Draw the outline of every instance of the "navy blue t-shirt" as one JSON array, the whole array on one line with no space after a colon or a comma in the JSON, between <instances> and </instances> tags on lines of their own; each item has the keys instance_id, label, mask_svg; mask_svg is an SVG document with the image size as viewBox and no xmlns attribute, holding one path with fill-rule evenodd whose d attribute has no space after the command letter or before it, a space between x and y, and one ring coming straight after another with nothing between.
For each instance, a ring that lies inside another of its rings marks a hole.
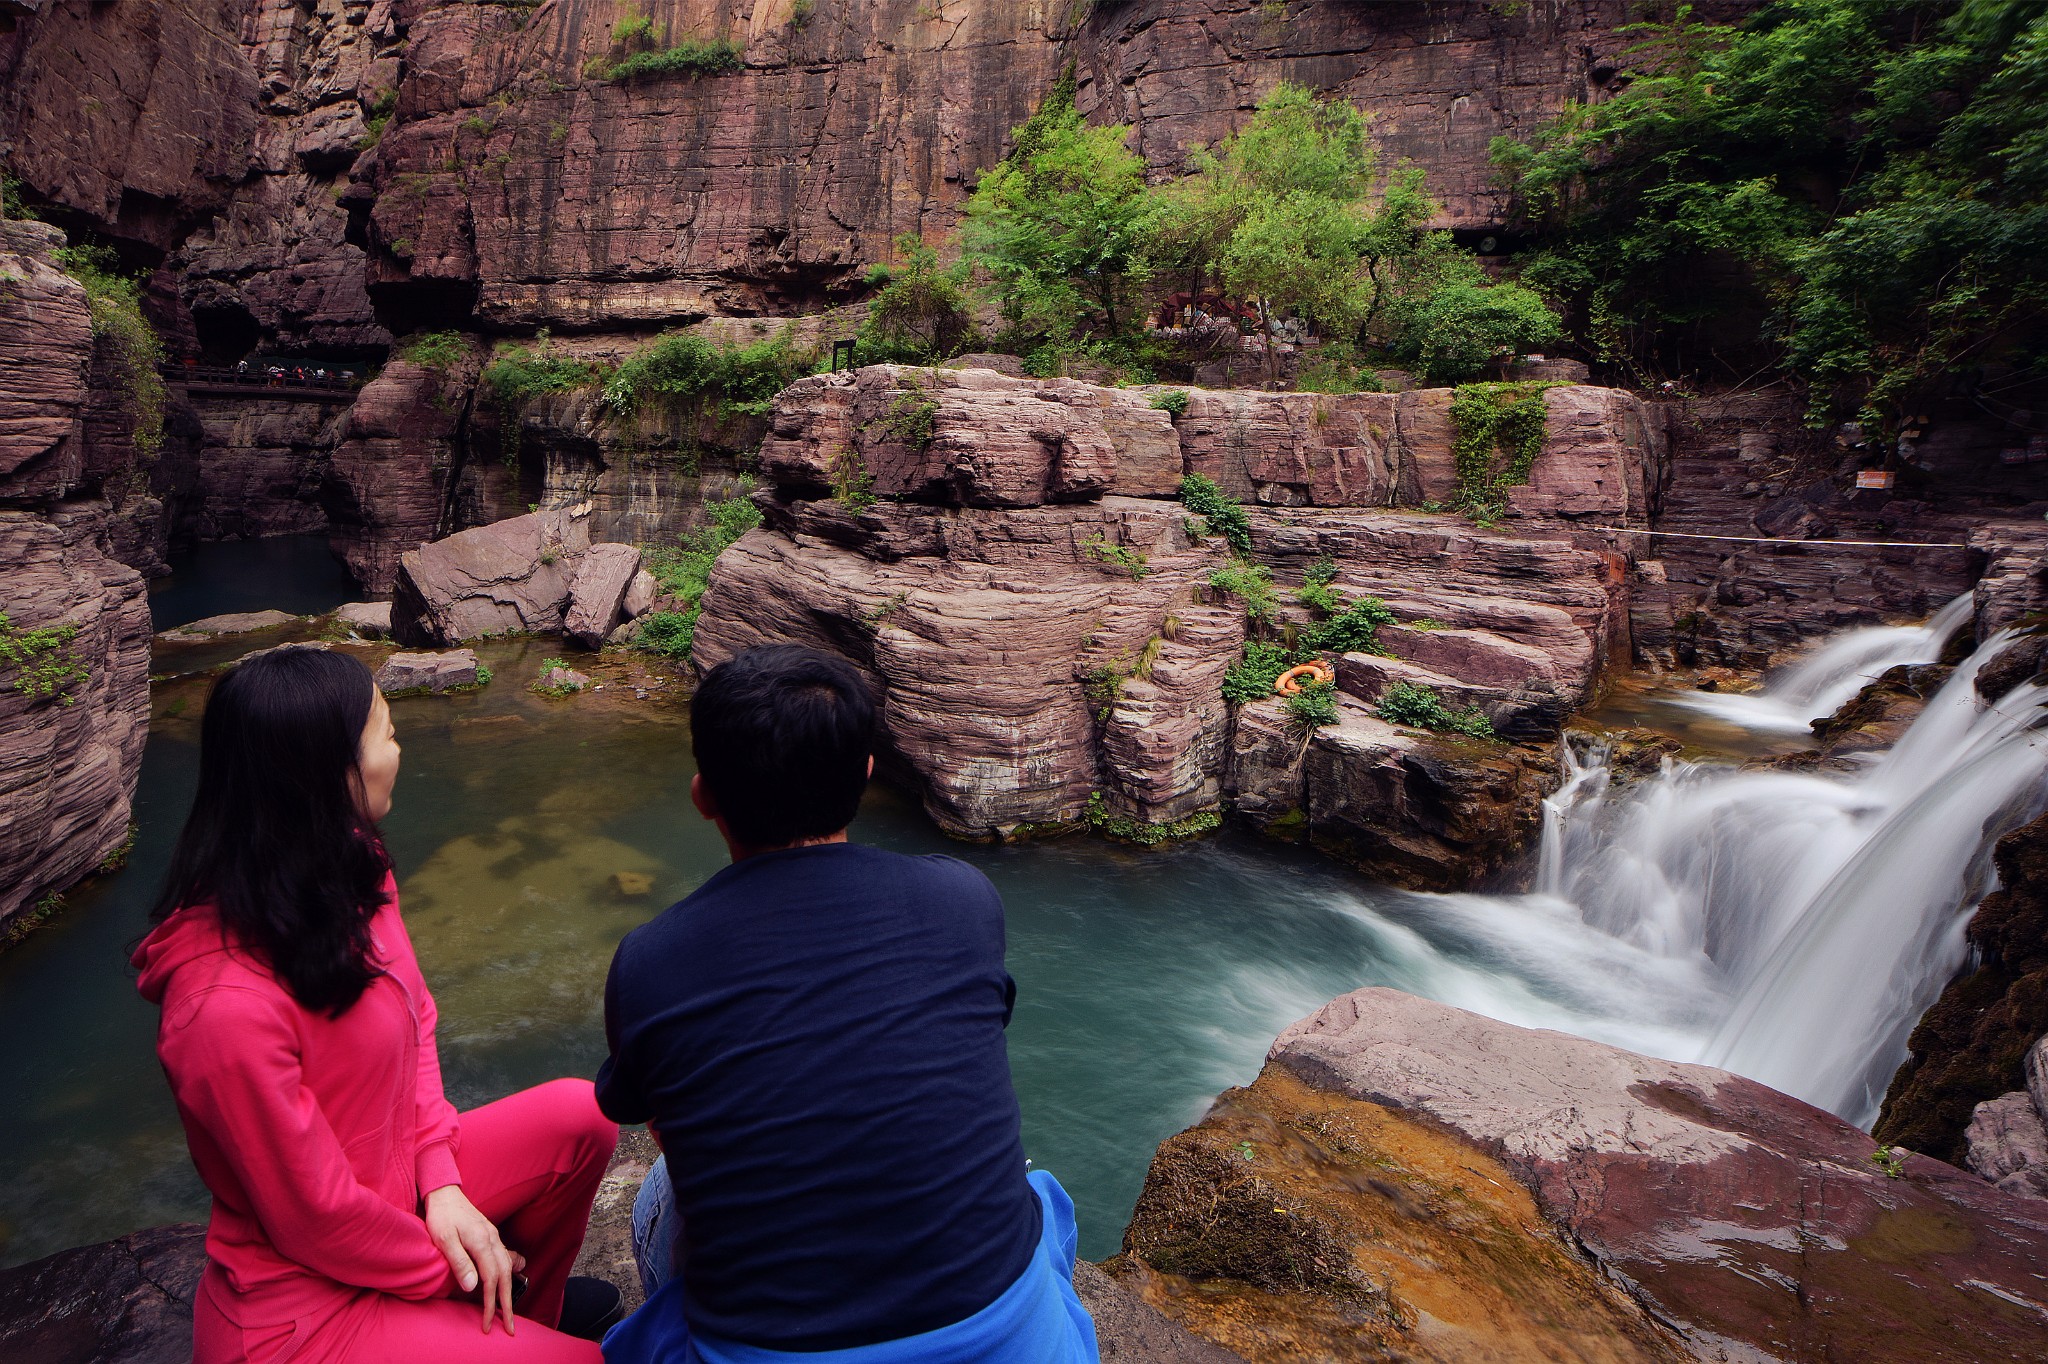
<instances>
[{"instance_id":1,"label":"navy blue t-shirt","mask_svg":"<svg viewBox=\"0 0 2048 1364\"><path fill-rule=\"evenodd\" d=\"M648 1122L662 1142L682 1224L676 1259L689 1324L713 1335L765 1347L809 1351L847 1348L917 1334L962 1320L993 1302L1030 1264L1040 1232L1040 1208L1028 1182L1004 1035L1016 989L1005 969L1002 901L985 876L949 856L910 857L847 843L769 852L729 866L620 944L607 983L605 1007L611 1054L596 1079L599 1105L616 1122Z\"/></svg>"}]
</instances>

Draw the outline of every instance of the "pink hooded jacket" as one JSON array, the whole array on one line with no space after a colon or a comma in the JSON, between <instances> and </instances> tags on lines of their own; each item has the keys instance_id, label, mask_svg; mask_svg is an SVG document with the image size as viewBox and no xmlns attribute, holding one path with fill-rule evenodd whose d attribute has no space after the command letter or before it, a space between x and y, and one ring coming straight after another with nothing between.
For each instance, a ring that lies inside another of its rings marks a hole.
<instances>
[{"instance_id":1,"label":"pink hooded jacket","mask_svg":"<svg viewBox=\"0 0 2048 1364\"><path fill-rule=\"evenodd\" d=\"M382 972L339 1019L301 1007L261 962L224 940L218 921L207 905L181 909L149 935L134 954L142 995L162 1008L157 1049L183 1121L193 1162L214 1198L205 1247L212 1264L202 1288L226 1318L246 1328L323 1318L366 1289L417 1300L454 1293L454 1274L428 1234L419 1206L424 1193L457 1182L458 1115L444 1096L434 1036L436 1012L399 913L395 881L386 877L387 902L372 920L373 959Z\"/></svg>"}]
</instances>

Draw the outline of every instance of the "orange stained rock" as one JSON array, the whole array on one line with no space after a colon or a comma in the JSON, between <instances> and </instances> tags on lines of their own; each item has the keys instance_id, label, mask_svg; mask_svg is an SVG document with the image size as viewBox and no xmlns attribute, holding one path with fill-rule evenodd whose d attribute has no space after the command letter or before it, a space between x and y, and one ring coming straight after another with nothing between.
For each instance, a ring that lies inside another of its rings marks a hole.
<instances>
[{"instance_id":1,"label":"orange stained rock","mask_svg":"<svg viewBox=\"0 0 2048 1364\"><path fill-rule=\"evenodd\" d=\"M1404 1360L1467 1364L1573 1360L1591 1364L1646 1364L1690 1357L1628 1297L1605 1281L1541 1216L1529 1191L1478 1147L1381 1106L1313 1089L1273 1064L1250 1087L1227 1092L1205 1121L1162 1145L1118 1255L1104 1266L1173 1320L1253 1361Z\"/></svg>"}]
</instances>

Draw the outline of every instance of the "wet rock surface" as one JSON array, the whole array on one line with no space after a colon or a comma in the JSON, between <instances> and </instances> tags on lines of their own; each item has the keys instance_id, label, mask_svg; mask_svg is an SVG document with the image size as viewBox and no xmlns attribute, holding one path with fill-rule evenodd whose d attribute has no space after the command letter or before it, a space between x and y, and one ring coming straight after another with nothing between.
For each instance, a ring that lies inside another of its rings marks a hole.
<instances>
[{"instance_id":1,"label":"wet rock surface","mask_svg":"<svg viewBox=\"0 0 2048 1364\"><path fill-rule=\"evenodd\" d=\"M2002 836L1994 855L2001 886L1982 900L1965 931L1983 960L1975 969L1950 982L1910 1035L1908 1059L1893 1079L1874 1130L1879 1139L1960 1164L1967 1160L1966 1132L1978 1105L2028 1088L2027 1057L2039 1038L2048 1035L2048 815Z\"/></svg>"},{"instance_id":2,"label":"wet rock surface","mask_svg":"<svg viewBox=\"0 0 2048 1364\"><path fill-rule=\"evenodd\" d=\"M2048 1246L2048 1211L1932 1159L1907 1156L1893 1175L1872 1162L1872 1140L1833 1117L1725 1071L1661 1062L1561 1034L1523 1030L1385 989L1344 995L1282 1034L1257 1085L1227 1094L1209 1119L1161 1148L1116 1267L1169 1316L1254 1358L1348 1358L1882 1359L1903 1361L2032 1357L2048 1345L2037 1263Z\"/></svg>"},{"instance_id":3,"label":"wet rock surface","mask_svg":"<svg viewBox=\"0 0 2048 1364\"><path fill-rule=\"evenodd\" d=\"M108 1243L76 1249L0 1273L0 1356L18 1364L185 1364L191 1357L192 1301L205 1265L204 1228L191 1223L147 1229Z\"/></svg>"},{"instance_id":4,"label":"wet rock surface","mask_svg":"<svg viewBox=\"0 0 2048 1364\"><path fill-rule=\"evenodd\" d=\"M220 637L272 629L296 623L300 618L277 609L251 612L234 613L204 618L158 633L156 638L160 643L175 644L206 642Z\"/></svg>"}]
</instances>

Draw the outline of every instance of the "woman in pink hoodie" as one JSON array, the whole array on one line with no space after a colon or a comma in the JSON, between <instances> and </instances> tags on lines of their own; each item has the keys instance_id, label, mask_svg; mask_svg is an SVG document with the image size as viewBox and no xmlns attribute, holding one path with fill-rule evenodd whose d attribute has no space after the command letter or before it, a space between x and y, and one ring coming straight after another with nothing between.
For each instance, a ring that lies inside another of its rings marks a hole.
<instances>
[{"instance_id":1,"label":"woman in pink hoodie","mask_svg":"<svg viewBox=\"0 0 2048 1364\"><path fill-rule=\"evenodd\" d=\"M361 662L338 652L289 648L244 661L215 686L203 721L199 790L177 847L155 928L134 954L143 995L161 1007L158 1052L181 1114L194 1164L213 1196L205 1270L194 1307L195 1364L340 1364L344 1361L597 1363L595 1337L617 1312L616 1290L568 1275L616 1136L584 1080L558 1080L459 1115L444 1096L435 1042L436 1012L399 912L395 881L375 825L388 812L400 758L387 707Z\"/></svg>"}]
</instances>

